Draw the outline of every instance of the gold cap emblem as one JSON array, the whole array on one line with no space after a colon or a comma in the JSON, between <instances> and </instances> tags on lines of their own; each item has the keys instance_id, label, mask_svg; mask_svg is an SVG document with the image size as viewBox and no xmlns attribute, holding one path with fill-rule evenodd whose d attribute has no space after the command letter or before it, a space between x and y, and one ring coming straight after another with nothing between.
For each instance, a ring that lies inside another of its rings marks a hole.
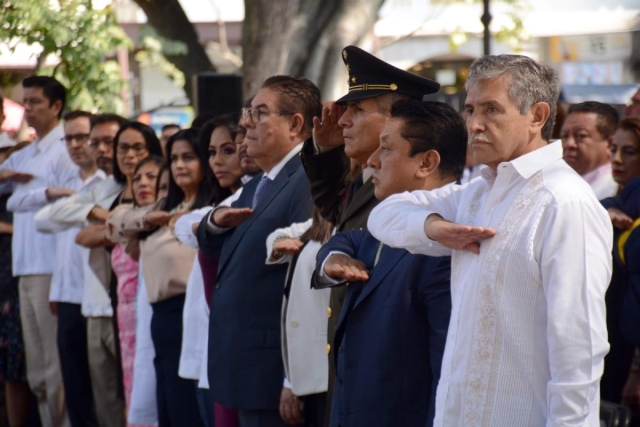
<instances>
[{"instance_id":1,"label":"gold cap emblem","mask_svg":"<svg viewBox=\"0 0 640 427\"><path fill-rule=\"evenodd\" d=\"M342 55L345 61L346 60L348 59L348 55L346 50L343 50Z\"/></svg>"},{"instance_id":2,"label":"gold cap emblem","mask_svg":"<svg viewBox=\"0 0 640 427\"><path fill-rule=\"evenodd\" d=\"M356 77L352 77L351 82L355 84L357 81Z\"/></svg>"}]
</instances>

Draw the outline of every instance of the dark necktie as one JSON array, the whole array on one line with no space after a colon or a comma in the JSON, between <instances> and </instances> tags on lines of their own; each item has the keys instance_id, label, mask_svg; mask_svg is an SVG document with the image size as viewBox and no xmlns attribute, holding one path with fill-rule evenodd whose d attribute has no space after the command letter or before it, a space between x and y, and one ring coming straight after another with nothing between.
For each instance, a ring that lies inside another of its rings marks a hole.
<instances>
[{"instance_id":1,"label":"dark necktie","mask_svg":"<svg viewBox=\"0 0 640 427\"><path fill-rule=\"evenodd\" d=\"M363 180L362 173L359 173L355 180L352 183L347 194L346 204L349 205L357 192L363 185Z\"/></svg>"},{"instance_id":2,"label":"dark necktie","mask_svg":"<svg viewBox=\"0 0 640 427\"><path fill-rule=\"evenodd\" d=\"M259 182L253 197L252 209L255 209L262 198L267 191L272 181L265 175L264 175Z\"/></svg>"}]
</instances>

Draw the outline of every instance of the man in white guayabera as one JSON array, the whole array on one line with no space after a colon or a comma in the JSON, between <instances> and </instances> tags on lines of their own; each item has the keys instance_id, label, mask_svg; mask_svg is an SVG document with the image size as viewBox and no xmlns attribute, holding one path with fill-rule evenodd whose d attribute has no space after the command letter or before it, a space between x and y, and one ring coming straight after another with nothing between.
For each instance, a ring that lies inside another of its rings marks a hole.
<instances>
[{"instance_id":1,"label":"man in white guayabera","mask_svg":"<svg viewBox=\"0 0 640 427\"><path fill-rule=\"evenodd\" d=\"M611 275L612 228L606 211L601 207L589 185L563 160L561 142L549 144L559 91L557 72L524 56L502 55L478 58L469 69L465 110L470 145L476 163L486 165L479 178L464 186L451 186L432 191L418 191L390 196L373 211L367 224L374 237L389 245L432 256L452 255L452 314L437 392L435 426L483 426L498 427L539 426L599 426L599 383L603 370L603 359L608 350L604 297Z\"/></svg>"}]
</instances>

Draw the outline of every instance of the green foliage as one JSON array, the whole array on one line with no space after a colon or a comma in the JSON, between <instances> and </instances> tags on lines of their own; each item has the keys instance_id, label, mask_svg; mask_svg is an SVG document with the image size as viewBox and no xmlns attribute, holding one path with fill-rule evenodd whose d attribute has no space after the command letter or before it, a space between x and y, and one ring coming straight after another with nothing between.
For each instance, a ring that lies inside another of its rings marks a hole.
<instances>
[{"instance_id":1,"label":"green foliage","mask_svg":"<svg viewBox=\"0 0 640 427\"><path fill-rule=\"evenodd\" d=\"M167 60L166 56L186 55L188 51L187 45L183 42L167 39L161 36L150 25L145 25L141 27L139 34L139 41L142 49L136 53L135 58L143 67L152 67L157 68L162 71L165 75L172 79L175 84L180 87L184 87L185 83L185 75L174 64Z\"/></svg>"},{"instance_id":2,"label":"green foliage","mask_svg":"<svg viewBox=\"0 0 640 427\"><path fill-rule=\"evenodd\" d=\"M61 81L68 89L68 105L70 109L96 110L122 112L124 108L121 92L126 83L121 77L119 64L113 58L118 48L132 48L131 41L117 24L111 6L98 11L93 8L91 0L3 0L0 4L0 15L2 19L0 26L0 43L6 43L13 51L21 43L39 46L43 49L38 57L36 74L52 75ZM45 61L51 54L59 62L53 67L44 67Z\"/></svg>"},{"instance_id":3,"label":"green foliage","mask_svg":"<svg viewBox=\"0 0 640 427\"><path fill-rule=\"evenodd\" d=\"M523 21L523 17L530 9L530 5L528 0L491 0L490 4L501 4L506 6L505 14L509 22L493 32L493 37L497 40L507 44L516 52L520 51L523 42L529 40L530 37L524 28ZM466 33L461 28L457 28L450 36L450 46L453 52L468 40ZM457 3L468 4L482 4L484 0L430 0L435 4L453 4ZM496 13L491 13L494 17Z\"/></svg>"}]
</instances>

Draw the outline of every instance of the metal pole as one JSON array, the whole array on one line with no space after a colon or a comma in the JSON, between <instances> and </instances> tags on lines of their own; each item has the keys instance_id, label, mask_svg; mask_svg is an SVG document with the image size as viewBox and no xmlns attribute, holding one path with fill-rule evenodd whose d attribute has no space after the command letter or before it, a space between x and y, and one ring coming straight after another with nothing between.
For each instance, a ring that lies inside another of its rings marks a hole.
<instances>
[{"instance_id":1,"label":"metal pole","mask_svg":"<svg viewBox=\"0 0 640 427\"><path fill-rule=\"evenodd\" d=\"M483 55L490 55L490 43L491 37L489 27L489 25L492 19L489 9L490 0L483 0L484 9L483 10L483 14L481 17L481 21L483 24L484 29L483 38Z\"/></svg>"}]
</instances>

